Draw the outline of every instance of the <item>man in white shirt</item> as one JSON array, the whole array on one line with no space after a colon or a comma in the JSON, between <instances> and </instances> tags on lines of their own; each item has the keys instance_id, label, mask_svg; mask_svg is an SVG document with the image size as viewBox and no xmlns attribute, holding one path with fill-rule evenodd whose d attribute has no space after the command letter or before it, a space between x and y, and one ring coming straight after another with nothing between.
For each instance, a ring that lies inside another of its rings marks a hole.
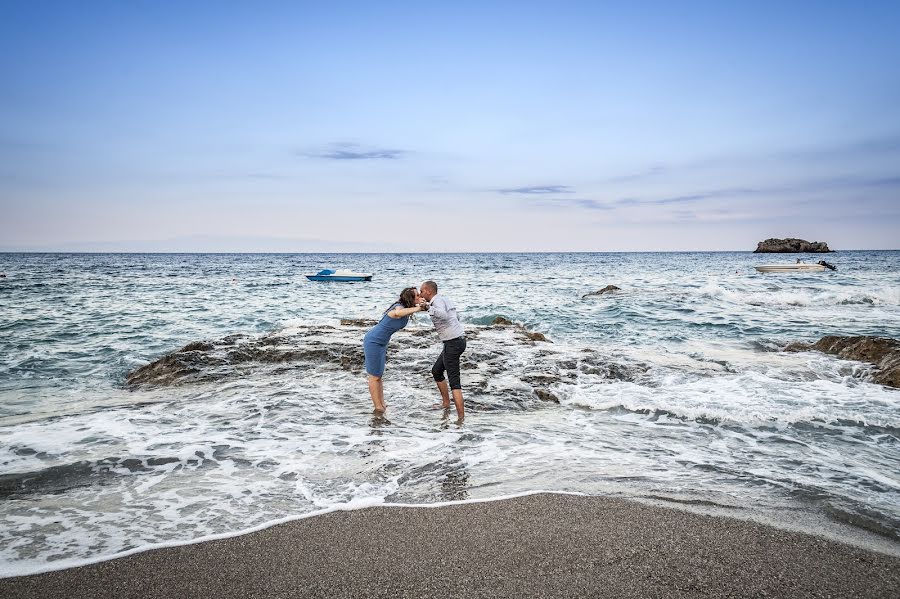
<instances>
[{"instance_id":1,"label":"man in white shirt","mask_svg":"<svg viewBox=\"0 0 900 599\"><path fill-rule=\"evenodd\" d=\"M459 422L464 420L464 407L460 376L460 357L467 347L462 325L459 320L455 302L439 294L437 284L430 280L422 283L420 287L420 295L424 300L421 305L425 307L443 344L443 349L431 370L442 399L441 407L449 410L451 391ZM444 376L446 371L448 382Z\"/></svg>"}]
</instances>

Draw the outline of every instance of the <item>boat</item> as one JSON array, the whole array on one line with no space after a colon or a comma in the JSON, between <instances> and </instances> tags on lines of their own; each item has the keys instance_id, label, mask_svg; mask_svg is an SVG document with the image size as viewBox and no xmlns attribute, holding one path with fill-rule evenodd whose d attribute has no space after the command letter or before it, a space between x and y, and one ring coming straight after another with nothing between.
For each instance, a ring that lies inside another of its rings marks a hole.
<instances>
[{"instance_id":1,"label":"boat","mask_svg":"<svg viewBox=\"0 0 900 599\"><path fill-rule=\"evenodd\" d=\"M336 270L332 269L324 269L313 275L305 275L311 281L332 281L343 282L366 281L371 281L373 274L369 273L362 273L340 269Z\"/></svg>"},{"instance_id":2,"label":"boat","mask_svg":"<svg viewBox=\"0 0 900 599\"><path fill-rule=\"evenodd\" d=\"M794 264L773 264L756 266L755 269L760 272L767 273L793 273L820 272L826 270L830 265L818 263L813 264L807 263L796 263ZM831 267L832 271L835 268Z\"/></svg>"}]
</instances>

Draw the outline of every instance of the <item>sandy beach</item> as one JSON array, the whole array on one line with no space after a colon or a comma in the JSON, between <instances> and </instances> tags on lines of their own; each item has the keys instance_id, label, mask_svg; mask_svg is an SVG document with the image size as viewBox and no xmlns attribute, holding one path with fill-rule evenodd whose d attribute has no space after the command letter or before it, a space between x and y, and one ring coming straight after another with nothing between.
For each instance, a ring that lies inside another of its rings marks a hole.
<instances>
[{"instance_id":1,"label":"sandy beach","mask_svg":"<svg viewBox=\"0 0 900 599\"><path fill-rule=\"evenodd\" d=\"M324 597L724 597L895 597L900 584L900 558L746 521L704 515L617 499L541 494L499 501L428 508L381 507L332 513L280 525L240 537L150 551L92 565L31 576L0 580L0 596L21 598Z\"/></svg>"}]
</instances>

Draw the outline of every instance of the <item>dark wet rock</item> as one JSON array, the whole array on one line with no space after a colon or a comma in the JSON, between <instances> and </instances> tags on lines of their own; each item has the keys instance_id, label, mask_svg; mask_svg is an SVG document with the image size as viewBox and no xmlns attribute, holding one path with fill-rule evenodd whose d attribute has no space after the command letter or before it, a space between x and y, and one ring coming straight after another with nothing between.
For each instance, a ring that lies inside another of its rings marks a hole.
<instances>
[{"instance_id":1,"label":"dark wet rock","mask_svg":"<svg viewBox=\"0 0 900 599\"><path fill-rule=\"evenodd\" d=\"M340 320L340 324L343 326L349 326L370 327L376 325L378 321L371 319L349 319L345 318Z\"/></svg>"},{"instance_id":2,"label":"dark wet rock","mask_svg":"<svg viewBox=\"0 0 900 599\"><path fill-rule=\"evenodd\" d=\"M877 383L896 388L900 388L900 341L889 338L869 336L854 336L850 337L834 336L826 336L812 344L799 342L790 344L783 350L788 352L817 351L836 356L842 359L866 362L876 365L876 370L872 376L872 380Z\"/></svg>"},{"instance_id":3,"label":"dark wet rock","mask_svg":"<svg viewBox=\"0 0 900 599\"><path fill-rule=\"evenodd\" d=\"M545 335L539 332L530 332L526 331L525 333L528 338L533 341L538 341L552 343Z\"/></svg>"},{"instance_id":4,"label":"dark wet rock","mask_svg":"<svg viewBox=\"0 0 900 599\"><path fill-rule=\"evenodd\" d=\"M518 329L524 336L524 337L533 342L536 341L552 343L543 333L529 331L522 325L514 322L502 316L497 316L491 323L489 326L498 327L512 327Z\"/></svg>"},{"instance_id":5,"label":"dark wet rock","mask_svg":"<svg viewBox=\"0 0 900 599\"><path fill-rule=\"evenodd\" d=\"M214 347L212 343L201 341L193 342L187 345L180 350L181 352L202 351L209 351Z\"/></svg>"},{"instance_id":6,"label":"dark wet rock","mask_svg":"<svg viewBox=\"0 0 900 599\"><path fill-rule=\"evenodd\" d=\"M130 458L120 461L119 465L127 469L132 472L146 470L142 460L134 458Z\"/></svg>"},{"instance_id":7,"label":"dark wet rock","mask_svg":"<svg viewBox=\"0 0 900 599\"><path fill-rule=\"evenodd\" d=\"M167 464L172 463L176 463L180 461L179 458L173 457L169 457L167 458L149 458L146 462L148 466L158 466Z\"/></svg>"},{"instance_id":8,"label":"dark wet rock","mask_svg":"<svg viewBox=\"0 0 900 599\"><path fill-rule=\"evenodd\" d=\"M552 392L544 388L536 388L534 391L535 394L540 400L549 402L560 403L560 400L558 396Z\"/></svg>"},{"instance_id":9,"label":"dark wet rock","mask_svg":"<svg viewBox=\"0 0 900 599\"><path fill-rule=\"evenodd\" d=\"M588 293L582 296L582 299L586 298L590 296L601 295L608 293L622 290L620 288L614 285L607 285L607 286L597 291Z\"/></svg>"},{"instance_id":10,"label":"dark wet rock","mask_svg":"<svg viewBox=\"0 0 900 599\"><path fill-rule=\"evenodd\" d=\"M517 324L512 321L502 316L498 316L491 322L491 326L514 326Z\"/></svg>"},{"instance_id":11,"label":"dark wet rock","mask_svg":"<svg viewBox=\"0 0 900 599\"><path fill-rule=\"evenodd\" d=\"M827 243L815 241L811 242L805 240L794 238L778 239L772 238L759 242L754 253L828 253L834 251L829 249Z\"/></svg>"},{"instance_id":12,"label":"dark wet rock","mask_svg":"<svg viewBox=\"0 0 900 599\"><path fill-rule=\"evenodd\" d=\"M7 276L6 274L2 273L0 273L0 278L6 278Z\"/></svg>"}]
</instances>

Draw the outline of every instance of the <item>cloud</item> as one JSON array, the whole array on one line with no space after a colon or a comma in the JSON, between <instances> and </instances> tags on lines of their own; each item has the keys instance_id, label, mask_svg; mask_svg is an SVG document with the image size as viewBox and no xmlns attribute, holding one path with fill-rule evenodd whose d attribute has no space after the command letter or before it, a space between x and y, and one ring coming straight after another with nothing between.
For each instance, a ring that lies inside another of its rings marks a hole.
<instances>
[{"instance_id":1,"label":"cloud","mask_svg":"<svg viewBox=\"0 0 900 599\"><path fill-rule=\"evenodd\" d=\"M662 165L653 165L648 168L640 172L612 177L605 180L605 183L631 183L651 179L668 172L670 169Z\"/></svg>"},{"instance_id":2,"label":"cloud","mask_svg":"<svg viewBox=\"0 0 900 599\"><path fill-rule=\"evenodd\" d=\"M498 193L508 194L537 195L567 193L574 193L574 190L570 186L564 185L544 185L542 186L530 186L526 187L497 189Z\"/></svg>"},{"instance_id":3,"label":"cloud","mask_svg":"<svg viewBox=\"0 0 900 599\"><path fill-rule=\"evenodd\" d=\"M40 244L0 246L0 252L69 252L178 253L318 253L325 252L346 253L396 251L396 244L378 241L364 242L311 238L290 238L263 236L192 235L163 239L123 240L115 241L72 241L52 242Z\"/></svg>"},{"instance_id":4,"label":"cloud","mask_svg":"<svg viewBox=\"0 0 900 599\"><path fill-rule=\"evenodd\" d=\"M308 157L336 160L397 160L409 153L405 150L386 148L365 148L356 144L350 143L335 143L327 150L320 152L305 153L304 155Z\"/></svg>"},{"instance_id":5,"label":"cloud","mask_svg":"<svg viewBox=\"0 0 900 599\"><path fill-rule=\"evenodd\" d=\"M900 154L900 134L893 133L888 135L850 141L834 145L785 151L778 153L777 158L782 159L814 160L829 159L844 159L858 157L870 157Z\"/></svg>"},{"instance_id":6,"label":"cloud","mask_svg":"<svg viewBox=\"0 0 900 599\"><path fill-rule=\"evenodd\" d=\"M533 200L525 200L526 205L536 207L561 208L565 209L572 208L579 208L589 210L599 210L606 211L615 209L615 207L607 203L592 199L572 198L542 199Z\"/></svg>"}]
</instances>

